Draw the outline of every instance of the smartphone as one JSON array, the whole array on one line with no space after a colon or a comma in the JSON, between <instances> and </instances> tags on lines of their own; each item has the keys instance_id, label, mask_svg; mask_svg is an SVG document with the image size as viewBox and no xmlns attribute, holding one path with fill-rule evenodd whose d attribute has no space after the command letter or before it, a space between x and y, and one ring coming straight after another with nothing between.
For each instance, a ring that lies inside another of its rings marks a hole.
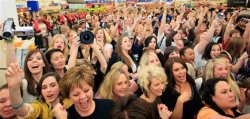
<instances>
[{"instance_id":1,"label":"smartphone","mask_svg":"<svg viewBox=\"0 0 250 119\"><path fill-rule=\"evenodd\" d=\"M217 18L220 22L221 21L223 17L223 13L221 12L219 12L217 16Z\"/></svg>"},{"instance_id":2,"label":"smartphone","mask_svg":"<svg viewBox=\"0 0 250 119\"><path fill-rule=\"evenodd\" d=\"M166 0L166 6L170 6L174 1L175 0Z\"/></svg>"}]
</instances>

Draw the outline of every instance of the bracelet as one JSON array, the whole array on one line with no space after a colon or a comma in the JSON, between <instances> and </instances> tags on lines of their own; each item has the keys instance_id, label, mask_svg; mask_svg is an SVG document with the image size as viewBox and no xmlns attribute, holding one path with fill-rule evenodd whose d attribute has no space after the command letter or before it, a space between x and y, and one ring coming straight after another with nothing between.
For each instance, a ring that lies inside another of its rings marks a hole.
<instances>
[{"instance_id":1,"label":"bracelet","mask_svg":"<svg viewBox=\"0 0 250 119\"><path fill-rule=\"evenodd\" d=\"M21 103L17 105L13 106L14 105L11 105L13 109L19 109L23 106L24 102L23 99L22 99Z\"/></svg>"}]
</instances>

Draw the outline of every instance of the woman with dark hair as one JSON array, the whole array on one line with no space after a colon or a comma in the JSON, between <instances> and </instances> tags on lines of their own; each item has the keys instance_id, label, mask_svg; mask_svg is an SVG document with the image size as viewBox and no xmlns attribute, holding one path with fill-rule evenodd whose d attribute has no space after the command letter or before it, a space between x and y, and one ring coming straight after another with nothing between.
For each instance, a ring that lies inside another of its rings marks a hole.
<instances>
[{"instance_id":1,"label":"woman with dark hair","mask_svg":"<svg viewBox=\"0 0 250 119\"><path fill-rule=\"evenodd\" d=\"M176 48L175 46L169 46L169 48L168 46L164 52L165 61L167 61L169 58L174 57L180 57L179 52Z\"/></svg>"},{"instance_id":2,"label":"woman with dark hair","mask_svg":"<svg viewBox=\"0 0 250 119\"><path fill-rule=\"evenodd\" d=\"M195 83L191 76L187 74L187 66L184 61L180 58L176 57L174 57L169 59L168 60L165 65L165 71L168 77L169 81L169 82L166 89L161 97L162 103L167 105L166 106L170 109L168 110L173 111L171 118L176 118L181 119L179 118L191 119L195 117L198 111L202 108L203 104L199 94L196 88Z\"/></svg>"},{"instance_id":3,"label":"woman with dark hair","mask_svg":"<svg viewBox=\"0 0 250 119\"><path fill-rule=\"evenodd\" d=\"M62 50L58 49L53 49L49 50L46 54L46 57L53 71L59 74L61 78L62 76L63 78L63 76L69 68L74 67L76 63L76 59L78 46L76 43L75 45L71 47L71 54L69 58L68 64L66 67L66 60L65 55L64 55ZM72 48L73 47L75 48Z\"/></svg>"},{"instance_id":4,"label":"woman with dark hair","mask_svg":"<svg viewBox=\"0 0 250 119\"><path fill-rule=\"evenodd\" d=\"M39 93L35 90L37 85L41 78L43 74L47 73L47 72L51 71L49 64L45 56L44 55L40 50L37 49L29 51L25 58L24 67L24 74L25 78L26 79L22 80L22 88L23 92L24 102L29 103L33 102L33 100L35 100L38 94ZM19 77L22 78L24 77Z\"/></svg>"},{"instance_id":5,"label":"woman with dark hair","mask_svg":"<svg viewBox=\"0 0 250 119\"><path fill-rule=\"evenodd\" d=\"M132 45L130 39L128 37L124 36L125 37L120 37L117 42L116 50L117 51L113 52L112 56L109 61L107 71L109 71L112 65L118 61L122 61L127 65L129 69L133 69L131 70L129 70L133 73L135 73L137 70L137 62L135 62L134 57L130 55L132 54L130 53Z\"/></svg>"},{"instance_id":6,"label":"woman with dark hair","mask_svg":"<svg viewBox=\"0 0 250 119\"><path fill-rule=\"evenodd\" d=\"M128 95L130 96L127 96L118 101L114 106L111 112L112 119L152 119L152 110L149 106L145 106L144 102L140 101L141 99L133 95ZM158 106L158 108L160 116L161 119L168 119L170 114L172 113L168 111L167 107L161 104L161 105Z\"/></svg>"},{"instance_id":7,"label":"woman with dark hair","mask_svg":"<svg viewBox=\"0 0 250 119\"><path fill-rule=\"evenodd\" d=\"M181 49L180 48L179 52L181 59L184 59L182 60L186 63L188 70L187 70L189 75L194 79L196 79L196 73L195 69L194 58L195 58L193 49L189 47L185 47Z\"/></svg>"},{"instance_id":8,"label":"woman with dark hair","mask_svg":"<svg viewBox=\"0 0 250 119\"><path fill-rule=\"evenodd\" d=\"M58 104L56 103L62 102L65 106L65 108L68 108L71 104L72 103L68 100L62 100L60 97L60 92L59 81L60 77L54 73L50 72L42 76L42 77L37 85L37 86L36 90L39 96L35 101L30 104L28 103L24 103L24 101L21 96L20 89L21 83L23 82L19 79L21 79L23 75L23 70L18 66L20 65L12 63L8 68L6 74L6 79L8 84L10 95L11 105L14 110L15 114L23 118L29 119L40 118L45 119L53 118L53 115L51 110Z\"/></svg>"},{"instance_id":9,"label":"woman with dark hair","mask_svg":"<svg viewBox=\"0 0 250 119\"><path fill-rule=\"evenodd\" d=\"M219 55L222 49L221 48L219 44L218 43L210 42L206 47L203 54L202 55L202 59L208 60L214 58Z\"/></svg>"},{"instance_id":10,"label":"woman with dark hair","mask_svg":"<svg viewBox=\"0 0 250 119\"><path fill-rule=\"evenodd\" d=\"M62 50L58 49L53 49L49 50L46 54L46 57L53 71L59 74L61 78L62 76L63 78L63 76L66 72L67 70L65 66L66 64L66 60Z\"/></svg>"},{"instance_id":11,"label":"woman with dark hair","mask_svg":"<svg viewBox=\"0 0 250 119\"><path fill-rule=\"evenodd\" d=\"M164 58L163 52L158 48L157 43L157 38L154 36L148 36L145 40L143 44L144 48L144 51L149 50L151 50L155 52L160 61L162 65L165 63Z\"/></svg>"},{"instance_id":12,"label":"woman with dark hair","mask_svg":"<svg viewBox=\"0 0 250 119\"><path fill-rule=\"evenodd\" d=\"M250 118L250 114L240 116L241 114L237 109L235 97L233 92L232 92L227 80L225 79L217 78L213 78L206 81L204 87L204 97L203 97L206 104L199 112L197 116L197 119L224 119L233 118L242 119L246 119Z\"/></svg>"},{"instance_id":13,"label":"woman with dark hair","mask_svg":"<svg viewBox=\"0 0 250 119\"><path fill-rule=\"evenodd\" d=\"M219 55L220 55L222 49L221 48L219 44L220 43L209 42L211 43L208 43L202 55L201 63L200 64L200 68L198 70L198 76L202 76L203 70L209 59L212 59L218 56Z\"/></svg>"}]
</instances>

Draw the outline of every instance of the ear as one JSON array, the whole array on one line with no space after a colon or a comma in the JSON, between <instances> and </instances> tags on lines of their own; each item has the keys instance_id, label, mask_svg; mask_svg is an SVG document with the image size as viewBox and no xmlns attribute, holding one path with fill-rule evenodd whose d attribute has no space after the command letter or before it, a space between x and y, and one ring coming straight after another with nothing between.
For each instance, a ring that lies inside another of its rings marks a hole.
<instances>
[{"instance_id":1,"label":"ear","mask_svg":"<svg viewBox=\"0 0 250 119\"><path fill-rule=\"evenodd\" d=\"M215 96L211 95L210 94L212 101L213 101L215 102L215 98L214 100Z\"/></svg>"}]
</instances>

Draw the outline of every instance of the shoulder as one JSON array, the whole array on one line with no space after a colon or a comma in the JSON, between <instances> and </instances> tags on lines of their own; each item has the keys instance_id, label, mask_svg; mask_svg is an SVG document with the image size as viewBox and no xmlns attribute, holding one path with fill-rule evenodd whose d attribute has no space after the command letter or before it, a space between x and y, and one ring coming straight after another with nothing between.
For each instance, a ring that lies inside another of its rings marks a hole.
<instances>
[{"instance_id":1,"label":"shoulder","mask_svg":"<svg viewBox=\"0 0 250 119\"><path fill-rule=\"evenodd\" d=\"M112 49L114 47L109 43L105 43L104 47L107 48Z\"/></svg>"},{"instance_id":2,"label":"shoulder","mask_svg":"<svg viewBox=\"0 0 250 119\"><path fill-rule=\"evenodd\" d=\"M67 106L66 107L66 109L72 106L72 101L71 101L67 98L65 99L63 99L63 105Z\"/></svg>"},{"instance_id":3,"label":"shoulder","mask_svg":"<svg viewBox=\"0 0 250 119\"><path fill-rule=\"evenodd\" d=\"M197 119L208 119L213 116L215 115L219 115L219 113L218 113L214 110L211 108L207 106L205 106L198 112Z\"/></svg>"},{"instance_id":4,"label":"shoulder","mask_svg":"<svg viewBox=\"0 0 250 119\"><path fill-rule=\"evenodd\" d=\"M107 99L94 99L94 100L96 104L96 106L113 106L114 104L115 103L111 100Z\"/></svg>"}]
</instances>

